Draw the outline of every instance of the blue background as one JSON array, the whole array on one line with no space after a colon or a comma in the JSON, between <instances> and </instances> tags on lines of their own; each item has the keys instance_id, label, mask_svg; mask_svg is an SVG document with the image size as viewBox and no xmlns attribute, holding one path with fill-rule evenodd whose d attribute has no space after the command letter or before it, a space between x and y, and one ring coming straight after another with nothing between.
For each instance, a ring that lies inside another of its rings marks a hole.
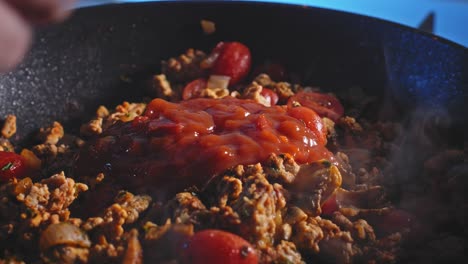
<instances>
[{"instance_id":1,"label":"blue background","mask_svg":"<svg viewBox=\"0 0 468 264\"><path fill-rule=\"evenodd\" d=\"M327 8L355 13L376 17L413 27L417 27L430 12L434 12L435 16L434 33L438 35L468 47L468 0L265 0L261 2L291 3L296 4ZM110 3L135 2L143 2L149 0L81 0L78 6L80 7L99 4Z\"/></svg>"}]
</instances>

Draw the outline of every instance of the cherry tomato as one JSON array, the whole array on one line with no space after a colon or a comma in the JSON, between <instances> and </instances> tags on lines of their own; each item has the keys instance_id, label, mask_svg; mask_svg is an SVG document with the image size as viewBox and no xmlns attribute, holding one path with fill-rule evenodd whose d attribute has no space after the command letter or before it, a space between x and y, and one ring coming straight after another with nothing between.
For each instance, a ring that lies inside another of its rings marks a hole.
<instances>
[{"instance_id":1,"label":"cherry tomato","mask_svg":"<svg viewBox=\"0 0 468 264\"><path fill-rule=\"evenodd\" d=\"M208 264L212 263L235 264L253 264L258 263L258 257L256 252L252 245L237 235L224 231L211 229L207 229L196 233L185 242L182 247L182 263L187 264Z\"/></svg>"},{"instance_id":2,"label":"cherry tomato","mask_svg":"<svg viewBox=\"0 0 468 264\"><path fill-rule=\"evenodd\" d=\"M25 159L21 156L15 153L11 152L0 151L0 181L7 181L13 178L22 178L26 176L27 168Z\"/></svg>"},{"instance_id":3,"label":"cherry tomato","mask_svg":"<svg viewBox=\"0 0 468 264\"><path fill-rule=\"evenodd\" d=\"M332 119L330 120L337 121L344 113L344 109L343 107L337 98L331 95L315 92L308 92L302 91L297 93L288 100L288 105L294 104L292 102L297 102L304 106L309 108L313 110L322 117L326 117Z\"/></svg>"},{"instance_id":4,"label":"cherry tomato","mask_svg":"<svg viewBox=\"0 0 468 264\"><path fill-rule=\"evenodd\" d=\"M304 122L307 127L315 134L318 144L322 145L326 145L327 139L326 134L327 132L322 120L318 114L311 109L301 106L296 107L290 106L288 109L288 114L291 116Z\"/></svg>"},{"instance_id":5,"label":"cherry tomato","mask_svg":"<svg viewBox=\"0 0 468 264\"><path fill-rule=\"evenodd\" d=\"M332 215L335 211L339 210L339 206L336 199L336 194L332 194L328 199L324 201L321 207L322 213L324 215L328 215L328 216Z\"/></svg>"},{"instance_id":6,"label":"cherry tomato","mask_svg":"<svg viewBox=\"0 0 468 264\"><path fill-rule=\"evenodd\" d=\"M262 65L257 67L254 71L254 76L258 76L259 74L264 73L268 75L273 81L281 81L285 80L286 76L286 71L283 65L282 65L278 63L266 63Z\"/></svg>"},{"instance_id":7,"label":"cherry tomato","mask_svg":"<svg viewBox=\"0 0 468 264\"><path fill-rule=\"evenodd\" d=\"M262 88L262 90L260 94L267 99L270 103L270 105L276 105L279 99L278 95L272 90L267 88Z\"/></svg>"},{"instance_id":8,"label":"cherry tomato","mask_svg":"<svg viewBox=\"0 0 468 264\"><path fill-rule=\"evenodd\" d=\"M187 100L200 97L200 94L202 90L206 88L207 84L206 80L202 78L189 82L185 87L184 86L182 97L183 100Z\"/></svg>"},{"instance_id":9,"label":"cherry tomato","mask_svg":"<svg viewBox=\"0 0 468 264\"><path fill-rule=\"evenodd\" d=\"M211 74L218 75L224 75L230 77L230 85L236 84L248 75L251 65L251 54L249 48L243 44L238 42L220 42L213 50L210 56L214 60L211 69Z\"/></svg>"}]
</instances>

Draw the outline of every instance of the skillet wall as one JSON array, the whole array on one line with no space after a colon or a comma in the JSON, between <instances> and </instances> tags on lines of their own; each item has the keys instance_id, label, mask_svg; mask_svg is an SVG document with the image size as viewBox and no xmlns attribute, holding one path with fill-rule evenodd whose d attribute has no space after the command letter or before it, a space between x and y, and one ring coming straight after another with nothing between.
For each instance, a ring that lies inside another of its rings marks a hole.
<instances>
[{"instance_id":1,"label":"skillet wall","mask_svg":"<svg viewBox=\"0 0 468 264\"><path fill-rule=\"evenodd\" d=\"M420 105L432 107L446 107L460 110L451 112L455 119L465 120L464 116L455 114L468 110L464 102L467 95L467 50L443 40L435 41L432 36L416 33L410 29L370 18L321 9L271 4L244 3L146 3L103 6L78 10L66 23L42 29L36 36L34 46L24 63L14 72L0 76L0 114L14 113L18 116L19 134L20 138L37 128L56 119L76 129L72 124L87 119L98 105L103 102L110 106L125 100L139 99L144 94L140 80L159 69L159 60L178 54L191 47L209 50L220 40L237 40L245 43L252 49L254 63L275 58L285 63L289 69L309 72L309 82L330 89L337 89L360 86L372 94L386 94L390 101L405 109L409 106ZM218 32L211 36L204 36L199 25L200 19L210 19L216 22Z\"/></svg>"}]
</instances>

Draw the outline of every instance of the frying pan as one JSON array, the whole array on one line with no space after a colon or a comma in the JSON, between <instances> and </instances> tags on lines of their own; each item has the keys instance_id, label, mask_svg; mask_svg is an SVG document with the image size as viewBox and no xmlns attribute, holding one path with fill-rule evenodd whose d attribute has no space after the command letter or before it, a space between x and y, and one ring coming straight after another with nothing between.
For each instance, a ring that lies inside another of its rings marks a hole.
<instances>
[{"instance_id":1,"label":"frying pan","mask_svg":"<svg viewBox=\"0 0 468 264\"><path fill-rule=\"evenodd\" d=\"M208 2L154 2L149 3L110 5L80 9L64 24L44 28L36 34L33 47L22 65L13 72L0 76L0 114L14 113L18 116L19 138L23 137L31 131L53 120L58 120L70 125L85 118L101 103L111 105L126 100L136 100L145 93L138 82L151 73L157 72L161 59L179 54L189 47L209 50L220 40L237 40L245 43L252 49L254 64L269 59L279 60L300 74L307 71L310 83L332 90L360 86L369 94L384 95L404 108L423 105L446 107L454 118L464 120L465 99L468 95L467 78L467 53L465 48L435 36L426 34L395 24L367 17L310 7L260 3ZM209 19L216 22L217 32L210 36L203 35L199 24L200 19Z\"/></svg>"},{"instance_id":2,"label":"frying pan","mask_svg":"<svg viewBox=\"0 0 468 264\"><path fill-rule=\"evenodd\" d=\"M139 101L145 94L145 80L159 69L161 60L181 53L190 47L208 51L220 40L232 40L241 41L251 48L255 65L266 60L281 61L287 69L307 77L305 82L334 91L360 86L367 94L382 97L381 104L375 108L376 118L399 119L411 119L415 113L444 113L443 117L450 119L451 135L446 138L464 137L467 122L468 76L468 56L465 48L441 38L381 20L352 14L310 7L277 4L234 2L151 2L149 3L110 5L80 9L65 23L41 29L37 32L32 50L21 65L14 71L0 76L0 114L16 114L18 118L18 132L16 138L21 144L38 128L55 120L61 121L68 131L76 131L81 123L89 118L99 104L111 106L124 101ZM202 19L208 19L216 22L217 32L212 35L204 35L198 22Z\"/></svg>"}]
</instances>

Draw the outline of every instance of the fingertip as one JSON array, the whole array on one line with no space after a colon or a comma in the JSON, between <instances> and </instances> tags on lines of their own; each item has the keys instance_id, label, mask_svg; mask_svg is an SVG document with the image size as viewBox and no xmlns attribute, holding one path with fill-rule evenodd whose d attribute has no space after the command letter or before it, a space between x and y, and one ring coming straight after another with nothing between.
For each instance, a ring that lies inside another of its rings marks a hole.
<instances>
[{"instance_id":1,"label":"fingertip","mask_svg":"<svg viewBox=\"0 0 468 264\"><path fill-rule=\"evenodd\" d=\"M41 17L39 21L36 21L41 24L52 23L56 23L61 22L68 18L71 13L74 6L75 1L73 0L45 0L44 3L46 3L44 10L48 10L42 18Z\"/></svg>"},{"instance_id":2,"label":"fingertip","mask_svg":"<svg viewBox=\"0 0 468 264\"><path fill-rule=\"evenodd\" d=\"M7 3L13 7L29 22L33 24L43 25L42 24L61 22L70 15L72 9L73 9L75 0L25 0L21 1L13 0L6 0Z\"/></svg>"},{"instance_id":3,"label":"fingertip","mask_svg":"<svg viewBox=\"0 0 468 264\"><path fill-rule=\"evenodd\" d=\"M0 16L3 20L0 24L0 71L3 72L11 70L21 62L28 50L31 43L32 35L32 29L16 12L3 2L0 0Z\"/></svg>"}]
</instances>

